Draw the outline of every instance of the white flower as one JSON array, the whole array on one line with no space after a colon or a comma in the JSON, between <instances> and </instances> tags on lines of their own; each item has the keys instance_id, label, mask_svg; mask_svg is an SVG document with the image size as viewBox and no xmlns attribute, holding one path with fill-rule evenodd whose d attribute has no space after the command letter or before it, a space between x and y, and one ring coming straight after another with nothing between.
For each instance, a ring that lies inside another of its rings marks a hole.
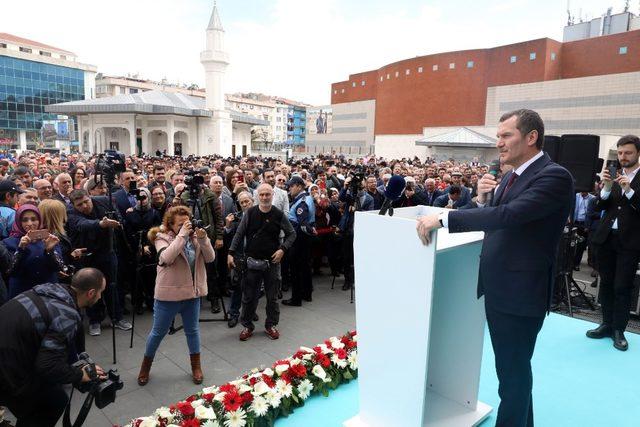
<instances>
[{"instance_id":1,"label":"white flower","mask_svg":"<svg viewBox=\"0 0 640 427\"><path fill-rule=\"evenodd\" d=\"M313 356L312 354L307 354L303 355L303 360L309 361L310 360L314 357Z\"/></svg>"},{"instance_id":2,"label":"white flower","mask_svg":"<svg viewBox=\"0 0 640 427\"><path fill-rule=\"evenodd\" d=\"M341 359L336 355L334 354L331 358L331 360L334 364L340 368L344 369L347 365L347 360L345 359Z\"/></svg>"},{"instance_id":3,"label":"white flower","mask_svg":"<svg viewBox=\"0 0 640 427\"><path fill-rule=\"evenodd\" d=\"M269 408L269 407L268 403L266 399L260 396L256 396L258 397L255 397L250 407L250 408L258 417L263 416L268 412Z\"/></svg>"},{"instance_id":4,"label":"white flower","mask_svg":"<svg viewBox=\"0 0 640 427\"><path fill-rule=\"evenodd\" d=\"M309 353L314 353L314 350L310 348L302 346L298 349L301 351L303 351Z\"/></svg>"},{"instance_id":5,"label":"white flower","mask_svg":"<svg viewBox=\"0 0 640 427\"><path fill-rule=\"evenodd\" d=\"M216 419L216 415L212 407L207 407L203 405L202 406L198 406L195 410L195 417L198 419Z\"/></svg>"},{"instance_id":6,"label":"white flower","mask_svg":"<svg viewBox=\"0 0 640 427\"><path fill-rule=\"evenodd\" d=\"M198 407L203 405L204 404L204 400L202 399L198 399L191 402L191 405L194 409Z\"/></svg>"},{"instance_id":7,"label":"white flower","mask_svg":"<svg viewBox=\"0 0 640 427\"><path fill-rule=\"evenodd\" d=\"M321 349L322 353L326 355L327 354L332 353L332 350L325 344L320 344L319 346Z\"/></svg>"},{"instance_id":8,"label":"white flower","mask_svg":"<svg viewBox=\"0 0 640 427\"><path fill-rule=\"evenodd\" d=\"M353 341L357 343L357 334L352 337L352 341Z\"/></svg>"},{"instance_id":9,"label":"white flower","mask_svg":"<svg viewBox=\"0 0 640 427\"><path fill-rule=\"evenodd\" d=\"M143 421L139 424L139 427L157 427L158 425L157 421L154 418L150 417L143 417L145 418L140 418L138 419Z\"/></svg>"},{"instance_id":10,"label":"white flower","mask_svg":"<svg viewBox=\"0 0 640 427\"><path fill-rule=\"evenodd\" d=\"M266 368L262 373L270 377L272 377L274 375L274 371L270 368Z\"/></svg>"},{"instance_id":11,"label":"white flower","mask_svg":"<svg viewBox=\"0 0 640 427\"><path fill-rule=\"evenodd\" d=\"M240 408L236 411L231 411L225 414L225 418L228 418L224 422L225 427L244 427L246 424L246 414L244 410Z\"/></svg>"},{"instance_id":12,"label":"white flower","mask_svg":"<svg viewBox=\"0 0 640 427\"><path fill-rule=\"evenodd\" d=\"M173 421L174 416L167 407L160 407L162 408L158 408L155 412L155 417L166 419L168 423L169 422Z\"/></svg>"},{"instance_id":13,"label":"white flower","mask_svg":"<svg viewBox=\"0 0 640 427\"><path fill-rule=\"evenodd\" d=\"M345 347L344 343L341 342L338 338L334 337L333 336L330 340L332 347L336 349L341 349Z\"/></svg>"},{"instance_id":14,"label":"white flower","mask_svg":"<svg viewBox=\"0 0 640 427\"><path fill-rule=\"evenodd\" d=\"M254 389L253 393L255 397L256 396L262 395L266 393L270 390L270 387L263 381L259 381L254 385Z\"/></svg>"},{"instance_id":15,"label":"white flower","mask_svg":"<svg viewBox=\"0 0 640 427\"><path fill-rule=\"evenodd\" d=\"M307 379L303 379L300 383L297 388L299 396L304 400L308 398L310 394L313 389L313 384Z\"/></svg>"},{"instance_id":16,"label":"white flower","mask_svg":"<svg viewBox=\"0 0 640 427\"><path fill-rule=\"evenodd\" d=\"M327 377L326 373L323 368L319 365L315 365L312 369L312 373L317 377L323 380L324 381Z\"/></svg>"},{"instance_id":17,"label":"white flower","mask_svg":"<svg viewBox=\"0 0 640 427\"><path fill-rule=\"evenodd\" d=\"M243 384L238 387L238 393L241 394L252 391L252 387L248 385L244 384Z\"/></svg>"},{"instance_id":18,"label":"white flower","mask_svg":"<svg viewBox=\"0 0 640 427\"><path fill-rule=\"evenodd\" d=\"M207 387L202 389L202 393L205 394L215 394L219 391L218 387L214 386L210 386L212 387Z\"/></svg>"},{"instance_id":19,"label":"white flower","mask_svg":"<svg viewBox=\"0 0 640 427\"><path fill-rule=\"evenodd\" d=\"M171 424L167 425L167 427L180 427L178 425L174 424Z\"/></svg>"},{"instance_id":20,"label":"white flower","mask_svg":"<svg viewBox=\"0 0 640 427\"><path fill-rule=\"evenodd\" d=\"M270 406L274 408L278 408L280 405L281 401L281 397L280 393L275 390L271 389L265 396L265 398L268 402Z\"/></svg>"},{"instance_id":21,"label":"white flower","mask_svg":"<svg viewBox=\"0 0 640 427\"><path fill-rule=\"evenodd\" d=\"M295 358L291 360L291 365L294 366L299 364L302 363L300 359L297 359Z\"/></svg>"},{"instance_id":22,"label":"white flower","mask_svg":"<svg viewBox=\"0 0 640 427\"><path fill-rule=\"evenodd\" d=\"M293 386L292 388L291 384L287 384L284 380L277 380L276 384L276 388L279 393L285 397L290 397L293 391Z\"/></svg>"},{"instance_id":23,"label":"white flower","mask_svg":"<svg viewBox=\"0 0 640 427\"><path fill-rule=\"evenodd\" d=\"M226 394L226 392L222 392L214 396L214 400L221 402L223 401Z\"/></svg>"},{"instance_id":24,"label":"white flower","mask_svg":"<svg viewBox=\"0 0 640 427\"><path fill-rule=\"evenodd\" d=\"M352 351L348 356L347 361L348 359L349 365L349 367L353 370L354 370L358 369L357 352L358 351Z\"/></svg>"},{"instance_id":25,"label":"white flower","mask_svg":"<svg viewBox=\"0 0 640 427\"><path fill-rule=\"evenodd\" d=\"M280 365L276 365L275 370L278 375L281 375L289 369L289 365L283 364L278 364Z\"/></svg>"},{"instance_id":26,"label":"white flower","mask_svg":"<svg viewBox=\"0 0 640 427\"><path fill-rule=\"evenodd\" d=\"M212 420L208 420L203 423L201 423L201 427L220 427L220 424L216 421Z\"/></svg>"}]
</instances>

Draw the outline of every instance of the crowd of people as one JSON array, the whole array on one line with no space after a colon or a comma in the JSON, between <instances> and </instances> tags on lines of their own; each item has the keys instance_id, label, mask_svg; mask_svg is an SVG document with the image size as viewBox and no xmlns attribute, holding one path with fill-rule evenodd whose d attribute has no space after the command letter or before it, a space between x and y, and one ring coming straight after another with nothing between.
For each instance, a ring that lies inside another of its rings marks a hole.
<instances>
[{"instance_id":1,"label":"crowd of people","mask_svg":"<svg viewBox=\"0 0 640 427\"><path fill-rule=\"evenodd\" d=\"M343 291L354 287L353 235L355 211L379 210L385 201L385 187L393 175L402 175L406 187L393 207L428 205L454 210L477 206L478 181L489 172L489 166L482 163L412 159L390 160L373 157L353 159L334 154L288 160L258 157L241 158L158 156L123 156L123 168L115 175L104 170L110 166L101 155L78 154L64 155L27 152L16 158L0 158L0 295L0 305L52 282L73 285L74 272L95 268L105 279L104 291L98 286L78 285L83 290L93 289L89 302L83 305L89 336L100 336L107 314L114 329L129 330L133 327L126 317L133 310L139 315L153 312L153 327L149 334L138 379L140 386L148 383L155 353L177 314L181 314L188 345L194 383L202 383L203 374L200 362L199 322L201 303L214 313L220 313L224 297L229 297L227 327L243 326L238 338L243 341L250 339L259 320L258 303L262 295L266 298L265 333L271 339L279 339L280 303L297 308L313 299L313 277L322 273L341 278ZM613 181L606 171L592 193L577 193L573 217L585 242L576 250L575 265L578 269L589 234L597 236L597 230ZM629 143L635 150L625 168L637 167L640 145L635 138ZM629 201L635 201L628 178L620 183ZM612 282L606 295L612 306L617 297ZM617 329L626 327L627 316L616 314ZM608 264L603 268L608 282L617 280ZM73 340L74 353L83 351L84 339ZM596 256L589 253L588 262L596 269ZM605 330L595 333L595 337L612 333L605 323Z\"/></svg>"}]
</instances>

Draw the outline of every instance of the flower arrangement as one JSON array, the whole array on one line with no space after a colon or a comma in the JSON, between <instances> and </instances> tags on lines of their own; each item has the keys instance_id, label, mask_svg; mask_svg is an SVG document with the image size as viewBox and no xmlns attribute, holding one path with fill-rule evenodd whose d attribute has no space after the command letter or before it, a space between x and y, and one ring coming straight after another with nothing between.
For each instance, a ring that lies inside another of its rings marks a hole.
<instances>
[{"instance_id":1,"label":"flower arrangement","mask_svg":"<svg viewBox=\"0 0 640 427\"><path fill-rule=\"evenodd\" d=\"M330 390L357 377L358 368L357 355L357 333L353 331L341 337L331 337L321 344L312 348L302 347L291 357L276 362L270 367L263 369L255 369L239 378L224 385L208 387L184 400L168 407L158 408L153 415L132 420L126 427L260 427L273 426L276 418L288 416L296 408L303 406L306 399L314 393L320 393L327 397Z\"/></svg>"}]
</instances>

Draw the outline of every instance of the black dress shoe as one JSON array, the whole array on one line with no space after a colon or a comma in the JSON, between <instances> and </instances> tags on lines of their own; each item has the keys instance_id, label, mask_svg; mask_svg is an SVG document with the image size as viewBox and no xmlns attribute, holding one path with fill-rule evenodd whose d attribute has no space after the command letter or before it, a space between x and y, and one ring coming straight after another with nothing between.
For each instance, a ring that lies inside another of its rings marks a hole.
<instances>
[{"instance_id":1,"label":"black dress shoe","mask_svg":"<svg viewBox=\"0 0 640 427\"><path fill-rule=\"evenodd\" d=\"M352 286L353 285L349 283L345 283L342 287L342 290L347 291L345 290L350 290Z\"/></svg>"},{"instance_id":2,"label":"black dress shoe","mask_svg":"<svg viewBox=\"0 0 640 427\"><path fill-rule=\"evenodd\" d=\"M252 320L255 322L259 321L259 316L256 314L255 313Z\"/></svg>"},{"instance_id":3,"label":"black dress shoe","mask_svg":"<svg viewBox=\"0 0 640 427\"><path fill-rule=\"evenodd\" d=\"M211 312L215 314L219 313L221 310L219 299L215 298L212 302L211 308Z\"/></svg>"},{"instance_id":4,"label":"black dress shoe","mask_svg":"<svg viewBox=\"0 0 640 427\"><path fill-rule=\"evenodd\" d=\"M301 301L294 301L293 299L289 299L287 300L283 300L282 303L283 305L300 307L302 305Z\"/></svg>"},{"instance_id":5,"label":"black dress shoe","mask_svg":"<svg viewBox=\"0 0 640 427\"><path fill-rule=\"evenodd\" d=\"M595 339L599 339L612 336L612 329L609 325L605 324L601 324L601 325L594 329L590 330L586 332L587 337Z\"/></svg>"},{"instance_id":6,"label":"black dress shoe","mask_svg":"<svg viewBox=\"0 0 640 427\"><path fill-rule=\"evenodd\" d=\"M615 330L613 333L613 337L614 347L619 350L622 351L626 351L628 348L628 343L626 339L625 338L623 331L619 330Z\"/></svg>"},{"instance_id":7,"label":"black dress shoe","mask_svg":"<svg viewBox=\"0 0 640 427\"><path fill-rule=\"evenodd\" d=\"M302 299L307 302L312 302L312 296L308 296L308 297Z\"/></svg>"},{"instance_id":8,"label":"black dress shoe","mask_svg":"<svg viewBox=\"0 0 640 427\"><path fill-rule=\"evenodd\" d=\"M233 328L237 325L239 321L238 317L230 317L228 321L228 326L229 328Z\"/></svg>"}]
</instances>

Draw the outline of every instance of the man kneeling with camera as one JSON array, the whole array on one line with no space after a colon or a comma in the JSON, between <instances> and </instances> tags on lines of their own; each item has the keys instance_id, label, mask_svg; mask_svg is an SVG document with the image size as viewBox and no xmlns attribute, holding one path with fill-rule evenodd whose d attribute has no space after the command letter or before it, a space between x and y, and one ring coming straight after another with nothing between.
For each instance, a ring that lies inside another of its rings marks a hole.
<instances>
[{"instance_id":1,"label":"man kneeling with camera","mask_svg":"<svg viewBox=\"0 0 640 427\"><path fill-rule=\"evenodd\" d=\"M76 347L76 335L82 331L81 309L91 306L99 300L106 285L104 275L96 268L83 268L74 275L70 286L57 283L48 283L36 286L30 290L22 293L0 307L0 326L7 332L0 334L0 405L7 406L17 419L19 426L55 426L67 405L68 397L63 387L64 383L77 386L97 380L106 380L108 375L98 366L69 365L70 351Z\"/></svg>"}]
</instances>

